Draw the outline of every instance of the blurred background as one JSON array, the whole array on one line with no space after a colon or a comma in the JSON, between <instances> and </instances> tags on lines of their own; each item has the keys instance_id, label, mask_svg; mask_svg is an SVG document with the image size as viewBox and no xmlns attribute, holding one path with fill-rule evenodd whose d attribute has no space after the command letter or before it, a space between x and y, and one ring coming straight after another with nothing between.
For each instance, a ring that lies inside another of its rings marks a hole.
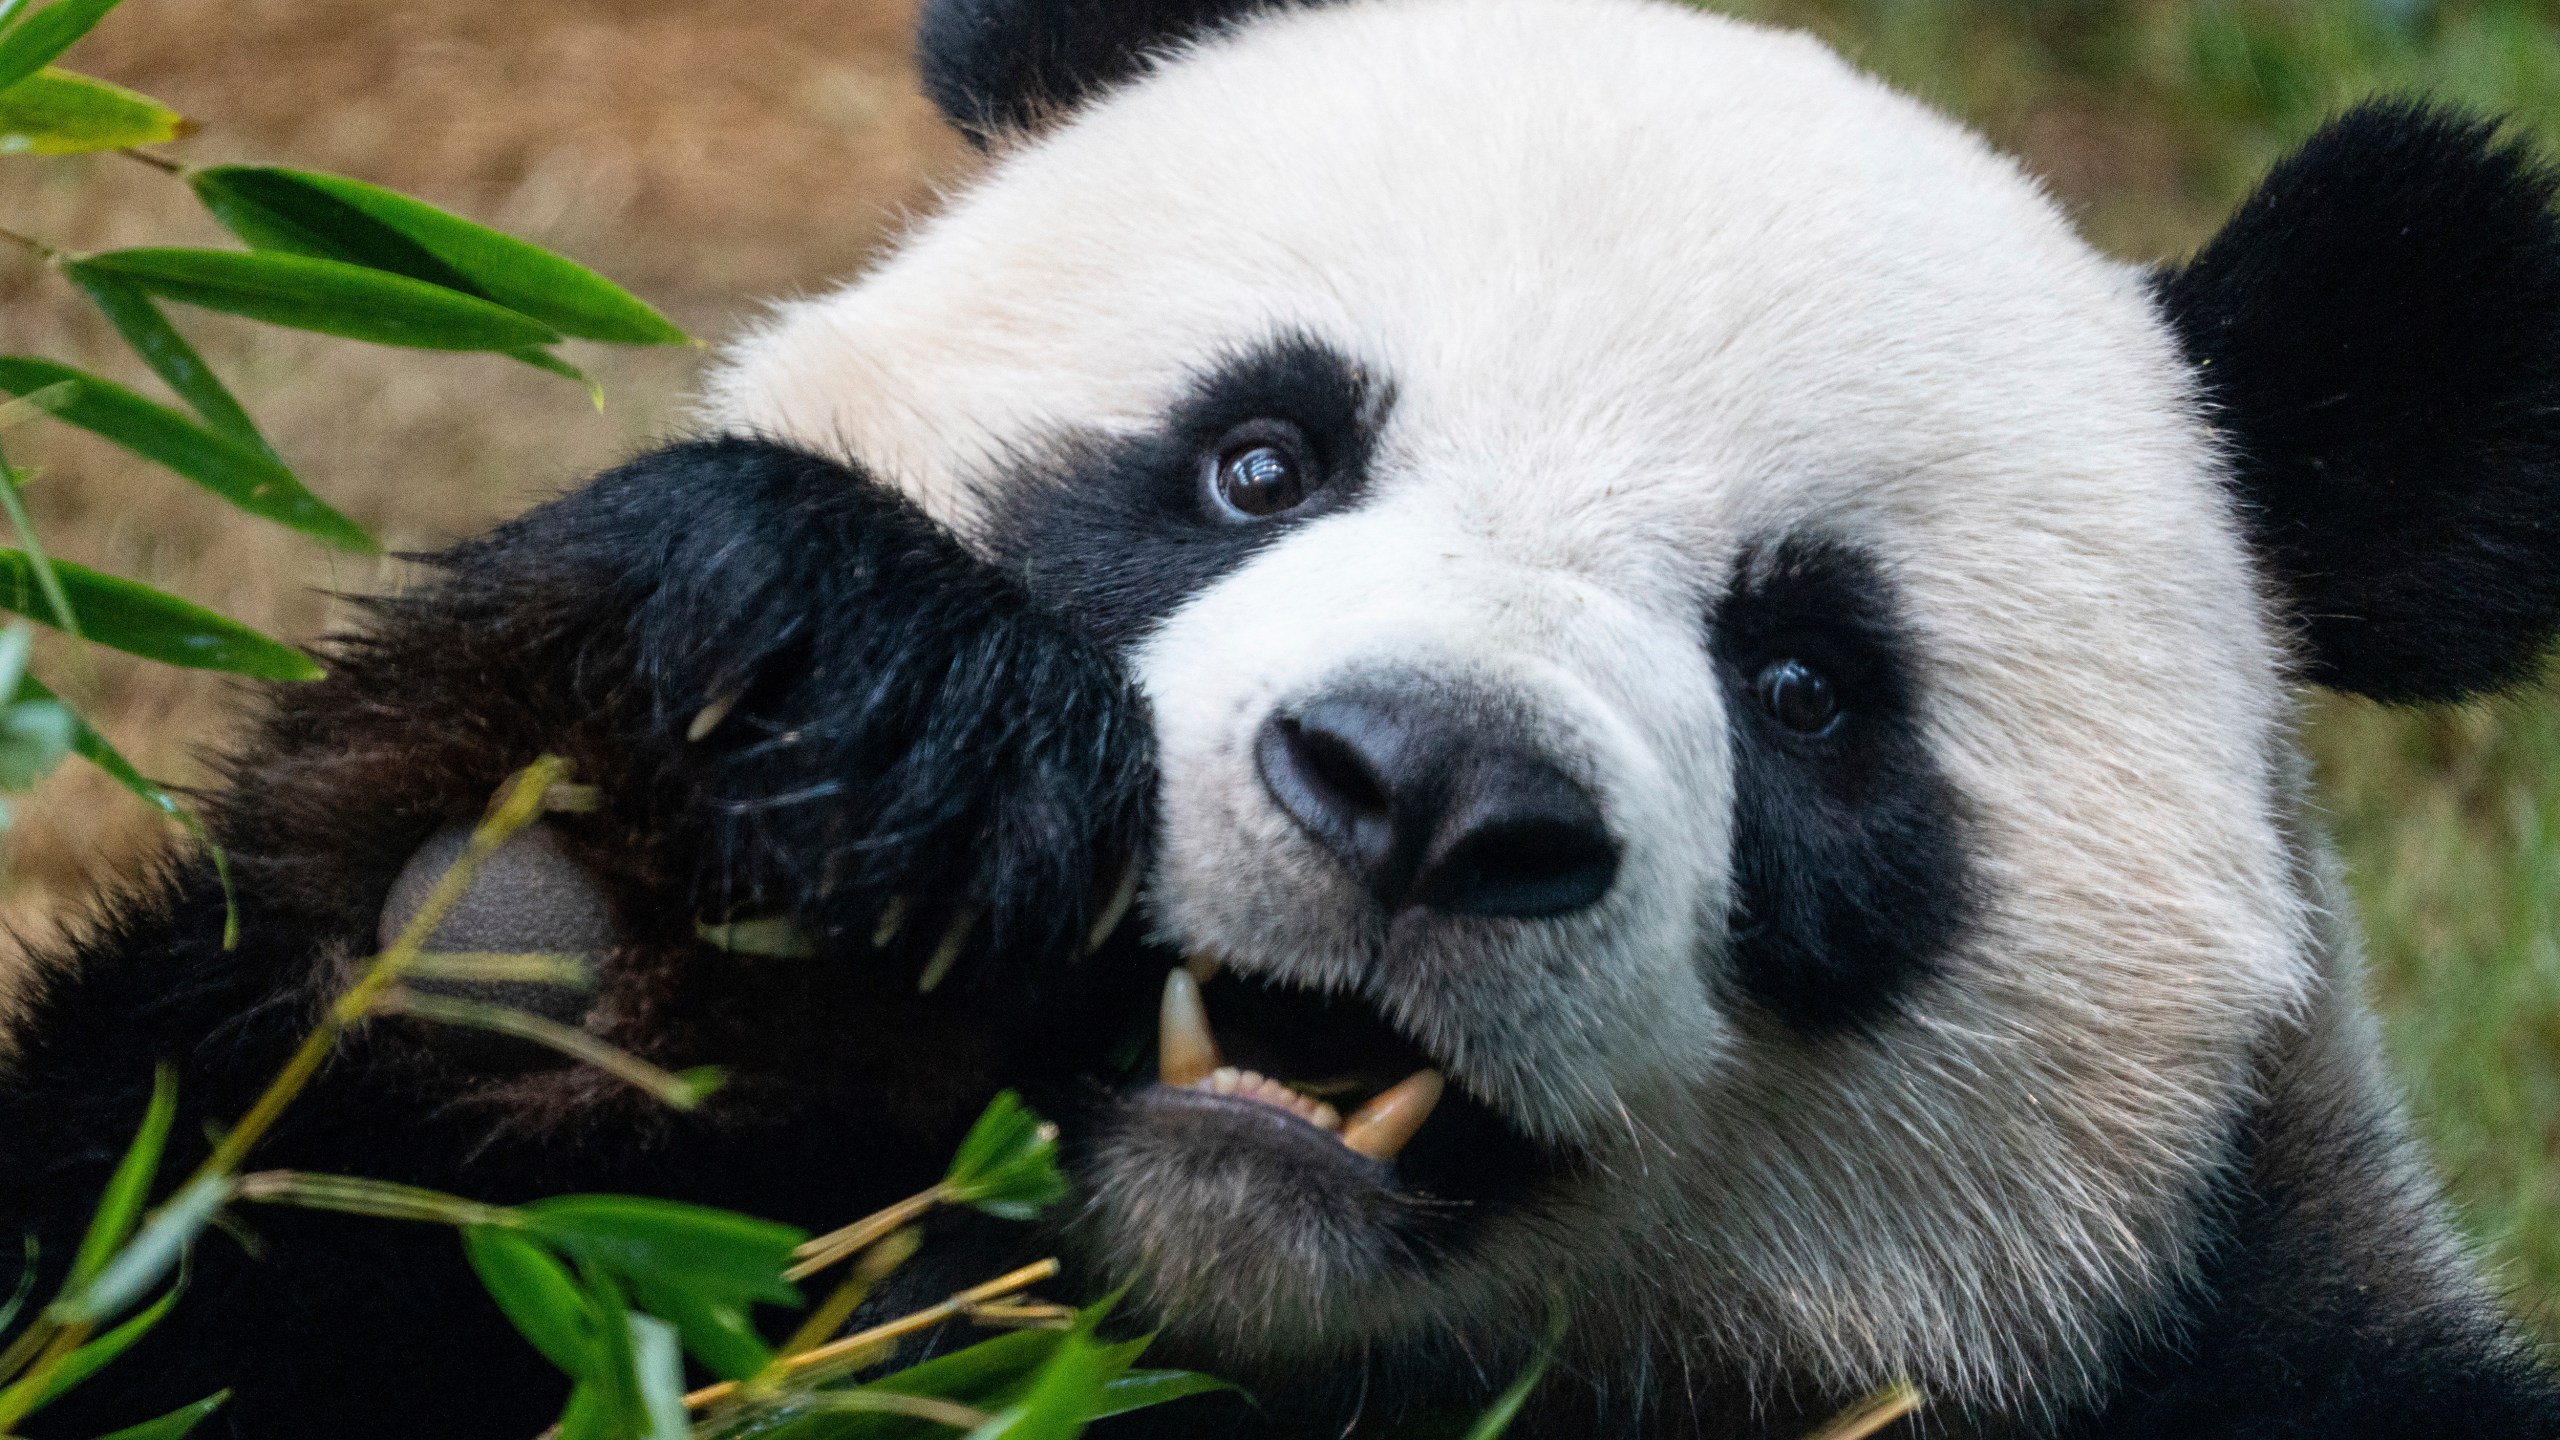
<instances>
[{"instance_id":1,"label":"blurred background","mask_svg":"<svg viewBox=\"0 0 2560 1440\"><path fill-rule=\"evenodd\" d=\"M913 89L906 0L129 0L65 61L173 104L204 126L169 152L191 162L260 161L332 171L392 186L563 251L629 286L695 334L717 341L768 301L852 272L971 162ZM2101 248L2146 262L2190 250L2268 163L2340 105L2377 91L2429 94L2506 115L2560 146L2560 0L2158 0L1744 0L1715 8L1819 32L1859 63L1973 122L2039 174ZM2317 697L2304 728L2368 932L2391 1051L2465 1220L2548 1333L2560 1322L2560 690L2493 705L2418 714ZM492 357L391 352L187 312L182 323L310 486L398 549L428 549L473 532L681 425L702 352L568 347L606 389L601 411L576 387ZM47 424L12 435L12 459L41 471L27 498L54 554L168 588L281 637L308 641L341 618L342 596L400 584L399 562L349 558L241 514L102 442ZM12 947L43 944L94 890L135 873L168 838L161 821L88 767L73 762L44 784L8 833L0 921ZM112 156L0 159L0 224L66 248L228 243L169 176ZM101 654L87 714L150 775L185 784L236 723L232 683ZM0 256L0 351L55 357L158 391L71 287L12 248Z\"/></svg>"}]
</instances>

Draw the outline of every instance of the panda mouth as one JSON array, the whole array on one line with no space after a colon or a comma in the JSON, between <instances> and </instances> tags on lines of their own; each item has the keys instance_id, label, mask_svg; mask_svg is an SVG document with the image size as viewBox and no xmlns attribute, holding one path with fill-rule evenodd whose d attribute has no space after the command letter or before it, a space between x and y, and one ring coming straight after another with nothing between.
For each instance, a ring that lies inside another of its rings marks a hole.
<instances>
[{"instance_id":1,"label":"panda mouth","mask_svg":"<svg viewBox=\"0 0 2560 1440\"><path fill-rule=\"evenodd\" d=\"M1348 999L1271 985L1225 972L1215 961L1197 957L1167 972L1158 1007L1157 1083L1196 1105L1250 1107L1329 1137L1345 1152L1385 1166L1395 1161L1440 1108L1446 1089L1444 1073L1421 1049L1367 1009Z\"/></svg>"}]
</instances>

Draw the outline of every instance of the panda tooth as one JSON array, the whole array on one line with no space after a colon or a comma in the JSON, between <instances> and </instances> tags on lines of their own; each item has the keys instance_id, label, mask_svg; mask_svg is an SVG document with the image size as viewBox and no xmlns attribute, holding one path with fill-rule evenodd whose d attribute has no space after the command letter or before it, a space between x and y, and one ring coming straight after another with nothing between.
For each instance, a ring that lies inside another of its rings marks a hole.
<instances>
[{"instance_id":1,"label":"panda tooth","mask_svg":"<svg viewBox=\"0 0 2560 1440\"><path fill-rule=\"evenodd\" d=\"M1163 1084L1179 1088L1192 1086L1216 1074L1235 1075L1234 1071L1222 1069L1222 1060L1211 1031L1197 980L1186 970L1178 967L1169 970L1160 1002L1159 1023L1159 1077Z\"/></svg>"},{"instance_id":2,"label":"panda tooth","mask_svg":"<svg viewBox=\"0 0 2560 1440\"><path fill-rule=\"evenodd\" d=\"M1341 1143L1358 1153L1383 1162L1395 1158L1432 1113L1444 1091L1444 1078L1437 1070L1420 1070L1370 1100L1341 1125Z\"/></svg>"}]
</instances>

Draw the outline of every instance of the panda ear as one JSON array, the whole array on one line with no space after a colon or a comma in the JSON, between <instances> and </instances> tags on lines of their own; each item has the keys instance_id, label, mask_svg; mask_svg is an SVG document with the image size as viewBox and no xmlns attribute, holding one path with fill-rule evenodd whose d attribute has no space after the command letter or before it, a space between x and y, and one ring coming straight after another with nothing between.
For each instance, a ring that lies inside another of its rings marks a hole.
<instances>
[{"instance_id":1,"label":"panda ear","mask_svg":"<svg viewBox=\"0 0 2560 1440\"><path fill-rule=\"evenodd\" d=\"M2556 177L2518 142L2500 143L2495 125L2419 104L2370 102L2336 119L2273 171L2199 254L2157 278L2157 294L2194 370L2228 453L2237 497L2262 563L2307 641L2310 679L2389 702L2441 701L2527 680L2560 620L2560 227L2552 213Z\"/></svg>"},{"instance_id":2,"label":"panda ear","mask_svg":"<svg viewBox=\"0 0 2560 1440\"><path fill-rule=\"evenodd\" d=\"M1152 55L1262 11L1279 8L1290 0L926 0L918 24L918 62L924 89L948 119L981 148L1003 133L1035 130L1099 92L1138 74Z\"/></svg>"}]
</instances>

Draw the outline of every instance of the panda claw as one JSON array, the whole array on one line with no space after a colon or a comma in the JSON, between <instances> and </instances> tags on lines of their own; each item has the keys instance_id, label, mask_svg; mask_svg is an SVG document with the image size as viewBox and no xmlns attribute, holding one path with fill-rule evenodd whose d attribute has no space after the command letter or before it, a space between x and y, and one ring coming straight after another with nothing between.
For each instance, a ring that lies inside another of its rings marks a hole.
<instances>
[{"instance_id":1,"label":"panda claw","mask_svg":"<svg viewBox=\"0 0 2560 1440\"><path fill-rule=\"evenodd\" d=\"M945 928L919 976L918 993L929 994L943 982L955 966L965 945L979 918L979 911L964 909L954 916Z\"/></svg>"},{"instance_id":2,"label":"panda claw","mask_svg":"<svg viewBox=\"0 0 2560 1440\"><path fill-rule=\"evenodd\" d=\"M1140 879L1139 858L1133 853L1123 862L1108 900L1098 915L1085 940L1083 953L1088 955L1099 949L1119 927L1133 906Z\"/></svg>"},{"instance_id":3,"label":"panda claw","mask_svg":"<svg viewBox=\"0 0 2560 1440\"><path fill-rule=\"evenodd\" d=\"M696 715L687 727L685 738L688 743L698 743L707 738L729 715L743 696L744 691L733 691L710 701Z\"/></svg>"},{"instance_id":4,"label":"panda claw","mask_svg":"<svg viewBox=\"0 0 2560 1440\"><path fill-rule=\"evenodd\" d=\"M875 949L885 949L895 940L903 927L907 916L908 904L904 896L891 896L880 912L870 936L870 945Z\"/></svg>"}]
</instances>

